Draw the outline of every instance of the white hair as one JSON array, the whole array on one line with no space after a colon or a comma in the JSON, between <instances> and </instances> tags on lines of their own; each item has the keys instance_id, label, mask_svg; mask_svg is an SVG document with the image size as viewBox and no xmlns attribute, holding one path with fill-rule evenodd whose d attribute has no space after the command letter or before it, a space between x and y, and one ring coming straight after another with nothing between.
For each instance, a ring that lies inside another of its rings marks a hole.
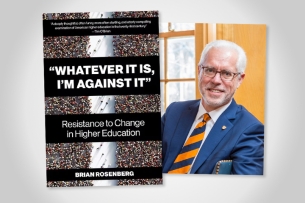
<instances>
[{"instance_id":1,"label":"white hair","mask_svg":"<svg viewBox=\"0 0 305 203\"><path fill-rule=\"evenodd\" d=\"M239 73L244 73L246 67L247 59L245 52L240 46L230 41L222 40L216 40L207 44L202 52L200 60L198 66L199 64L199 66L204 64L206 57L211 48L217 48L222 47L234 50L238 53L238 59L236 64L236 68Z\"/></svg>"}]
</instances>

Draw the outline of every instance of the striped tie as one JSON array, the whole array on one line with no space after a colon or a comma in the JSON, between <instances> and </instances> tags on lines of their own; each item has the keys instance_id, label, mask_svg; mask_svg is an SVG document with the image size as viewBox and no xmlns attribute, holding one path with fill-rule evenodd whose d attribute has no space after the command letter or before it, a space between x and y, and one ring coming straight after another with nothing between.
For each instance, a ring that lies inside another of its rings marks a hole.
<instances>
[{"instance_id":1,"label":"striped tie","mask_svg":"<svg viewBox=\"0 0 305 203\"><path fill-rule=\"evenodd\" d=\"M185 143L181 150L181 151L175 160L173 166L172 164L170 171L167 173L186 174L190 169L194 159L198 153L204 136L206 126L206 122L210 121L210 117L208 113L207 112L204 116L203 121L199 122L196 126L192 133Z\"/></svg>"}]
</instances>

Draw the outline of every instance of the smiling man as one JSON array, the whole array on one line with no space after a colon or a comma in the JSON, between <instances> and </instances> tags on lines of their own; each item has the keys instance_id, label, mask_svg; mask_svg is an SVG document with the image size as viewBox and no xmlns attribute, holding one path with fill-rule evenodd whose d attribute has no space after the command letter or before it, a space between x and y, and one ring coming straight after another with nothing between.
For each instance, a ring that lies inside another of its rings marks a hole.
<instances>
[{"instance_id":1,"label":"smiling man","mask_svg":"<svg viewBox=\"0 0 305 203\"><path fill-rule=\"evenodd\" d=\"M241 84L245 77L245 71L247 59L245 53L242 48L233 42L222 40L216 40L206 45L198 65L198 74L199 87L202 98L198 100L171 103L162 118L163 160L163 173L191 174L195 173L202 174L211 174L216 163L221 160L232 160L232 174L257 175L263 175L264 141L264 125L242 106L237 104L233 98L236 90Z\"/></svg>"}]
</instances>

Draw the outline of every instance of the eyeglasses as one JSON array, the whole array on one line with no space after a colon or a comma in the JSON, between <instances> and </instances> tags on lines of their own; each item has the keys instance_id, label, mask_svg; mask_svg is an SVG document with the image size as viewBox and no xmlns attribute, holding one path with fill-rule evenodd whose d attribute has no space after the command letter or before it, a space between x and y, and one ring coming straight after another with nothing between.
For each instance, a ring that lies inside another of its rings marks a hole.
<instances>
[{"instance_id":1,"label":"eyeglasses","mask_svg":"<svg viewBox=\"0 0 305 203\"><path fill-rule=\"evenodd\" d=\"M217 73L220 73L221 79L225 80L226 81L231 81L239 74L241 73L233 73L227 70L225 70L217 71L216 68L211 67L207 67L201 66L201 67L203 70L203 74L208 77L213 78L215 77Z\"/></svg>"}]
</instances>

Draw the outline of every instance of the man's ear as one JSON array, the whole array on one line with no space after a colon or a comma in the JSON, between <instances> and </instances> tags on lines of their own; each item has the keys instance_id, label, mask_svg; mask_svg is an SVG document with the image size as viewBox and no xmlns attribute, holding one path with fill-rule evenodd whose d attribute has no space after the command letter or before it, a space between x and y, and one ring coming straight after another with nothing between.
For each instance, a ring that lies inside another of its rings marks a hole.
<instances>
[{"instance_id":1,"label":"man's ear","mask_svg":"<svg viewBox=\"0 0 305 203\"><path fill-rule=\"evenodd\" d=\"M197 67L198 75L198 77L202 68L198 65Z\"/></svg>"},{"instance_id":2,"label":"man's ear","mask_svg":"<svg viewBox=\"0 0 305 203\"><path fill-rule=\"evenodd\" d=\"M240 86L243 81L245 77L245 73L243 73L238 77L238 81L237 88Z\"/></svg>"}]
</instances>

